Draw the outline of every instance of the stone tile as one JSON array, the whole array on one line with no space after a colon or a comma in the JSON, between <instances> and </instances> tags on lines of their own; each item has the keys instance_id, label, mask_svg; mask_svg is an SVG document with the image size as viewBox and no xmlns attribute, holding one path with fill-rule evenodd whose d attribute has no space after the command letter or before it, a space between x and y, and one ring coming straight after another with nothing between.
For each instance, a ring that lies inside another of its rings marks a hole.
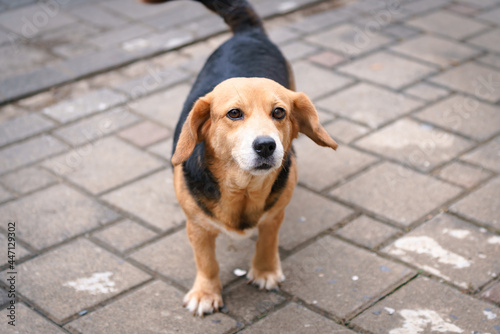
<instances>
[{"instance_id":1,"label":"stone tile","mask_svg":"<svg viewBox=\"0 0 500 334\"><path fill-rule=\"evenodd\" d=\"M479 54L479 51L458 43L454 42L438 37L428 35L424 35L404 42L392 47L391 49L397 52L401 53L410 57L414 57L443 67L447 67L452 66L471 58Z\"/></svg>"},{"instance_id":2,"label":"stone tile","mask_svg":"<svg viewBox=\"0 0 500 334\"><path fill-rule=\"evenodd\" d=\"M467 43L469 43L492 52L500 53L500 29L494 29L468 40Z\"/></svg>"},{"instance_id":3,"label":"stone tile","mask_svg":"<svg viewBox=\"0 0 500 334\"><path fill-rule=\"evenodd\" d=\"M379 52L360 59L356 60L339 68L339 71L395 89L399 89L412 83L420 80L436 70L431 67L424 65L384 52Z\"/></svg>"},{"instance_id":4,"label":"stone tile","mask_svg":"<svg viewBox=\"0 0 500 334\"><path fill-rule=\"evenodd\" d=\"M452 4L452 5L447 8L447 9L459 14L470 16L477 14L479 12L478 8L464 4Z\"/></svg>"},{"instance_id":5,"label":"stone tile","mask_svg":"<svg viewBox=\"0 0 500 334\"><path fill-rule=\"evenodd\" d=\"M44 135L16 144L12 145L0 150L0 173L4 173L34 162L35 162L50 156L61 152L68 148L67 146L53 137L48 135Z\"/></svg>"},{"instance_id":6,"label":"stone tile","mask_svg":"<svg viewBox=\"0 0 500 334\"><path fill-rule=\"evenodd\" d=\"M18 266L18 276L23 278L16 282L18 291L24 296L38 305L54 319L59 322L80 311L93 306L149 279L149 276L116 256L102 249L85 239L77 239L71 243L50 251ZM55 264L62 266L65 270L53 270ZM4 271L2 277L6 277Z\"/></svg>"},{"instance_id":7,"label":"stone tile","mask_svg":"<svg viewBox=\"0 0 500 334\"><path fill-rule=\"evenodd\" d=\"M311 33L317 31L324 30L324 29L339 23L346 21L351 18L354 14L348 11L341 8L337 8L332 10L312 15L291 25L290 28L297 30L304 33Z\"/></svg>"},{"instance_id":8,"label":"stone tile","mask_svg":"<svg viewBox=\"0 0 500 334\"><path fill-rule=\"evenodd\" d=\"M485 170L481 168L465 164L461 162L454 162L441 169L439 173L439 177L449 182L457 184L466 188L470 188L476 185L480 182L491 176L491 172Z\"/></svg>"},{"instance_id":9,"label":"stone tile","mask_svg":"<svg viewBox=\"0 0 500 334\"><path fill-rule=\"evenodd\" d=\"M110 12L99 6L92 5L80 6L69 11L73 15L85 21L90 23L94 26L97 26L103 28L112 28L120 26L127 24L127 21L123 18L117 15L114 15Z\"/></svg>"},{"instance_id":10,"label":"stone tile","mask_svg":"<svg viewBox=\"0 0 500 334\"><path fill-rule=\"evenodd\" d=\"M0 207L1 215L19 223L16 232L18 237L38 249L42 249L112 221L119 217L116 213L70 188L64 185L56 185L45 190L29 195L18 200L6 204Z\"/></svg>"},{"instance_id":11,"label":"stone tile","mask_svg":"<svg viewBox=\"0 0 500 334\"><path fill-rule=\"evenodd\" d=\"M434 101L438 99L446 96L450 94L449 90L431 85L425 82L421 82L416 84L417 85L412 86L405 90L405 93L419 98L428 101Z\"/></svg>"},{"instance_id":12,"label":"stone tile","mask_svg":"<svg viewBox=\"0 0 500 334\"><path fill-rule=\"evenodd\" d=\"M272 41L277 44L281 44L289 42L298 38L300 35L296 32L287 27L283 27L276 29L272 29L268 31L268 35L271 40Z\"/></svg>"},{"instance_id":13,"label":"stone tile","mask_svg":"<svg viewBox=\"0 0 500 334\"><path fill-rule=\"evenodd\" d=\"M326 236L289 257L283 263L283 271L287 278L281 288L287 292L297 296L305 301L329 312L340 318L347 318L358 310L364 305L368 304L382 296L388 288L395 286L410 275L412 271L403 266L378 257L377 255L353 246L330 236Z\"/></svg>"},{"instance_id":14,"label":"stone tile","mask_svg":"<svg viewBox=\"0 0 500 334\"><path fill-rule=\"evenodd\" d=\"M493 6L498 4L498 1L496 0L483 0L479 1L471 0L457 0L457 2L462 4L477 8L481 8L481 9ZM493 23L497 23L499 21L497 21Z\"/></svg>"},{"instance_id":15,"label":"stone tile","mask_svg":"<svg viewBox=\"0 0 500 334\"><path fill-rule=\"evenodd\" d=\"M346 120L338 119L333 122L327 125L325 128L332 137L345 143L348 143L369 132L369 128L360 125Z\"/></svg>"},{"instance_id":16,"label":"stone tile","mask_svg":"<svg viewBox=\"0 0 500 334\"><path fill-rule=\"evenodd\" d=\"M35 68L51 60L51 56L45 51L33 46L20 43L16 43L14 44L8 44L0 48L0 56L3 60L0 65L0 73L2 73L2 77L7 77L26 72Z\"/></svg>"},{"instance_id":17,"label":"stone tile","mask_svg":"<svg viewBox=\"0 0 500 334\"><path fill-rule=\"evenodd\" d=\"M294 41L285 45L280 48L285 57L289 61L294 61L311 55L319 51L318 47L312 45L298 40L299 41Z\"/></svg>"},{"instance_id":18,"label":"stone tile","mask_svg":"<svg viewBox=\"0 0 500 334\"><path fill-rule=\"evenodd\" d=\"M484 64L489 65L498 69L500 69L500 57L490 53L488 53L488 54L482 57L478 58L479 61Z\"/></svg>"},{"instance_id":19,"label":"stone tile","mask_svg":"<svg viewBox=\"0 0 500 334\"><path fill-rule=\"evenodd\" d=\"M401 260L450 282L464 289L476 289L490 281L500 271L500 264L497 260L497 256L500 251L499 237L489 233L482 233L479 228L453 216L442 214L437 216L385 247L382 251Z\"/></svg>"},{"instance_id":20,"label":"stone tile","mask_svg":"<svg viewBox=\"0 0 500 334\"><path fill-rule=\"evenodd\" d=\"M102 111L122 103L126 101L126 97L122 94L117 93L106 88L95 91L93 91L83 96L69 100L62 101L56 104L42 110L43 113L63 123L71 121L99 111Z\"/></svg>"},{"instance_id":21,"label":"stone tile","mask_svg":"<svg viewBox=\"0 0 500 334\"><path fill-rule=\"evenodd\" d=\"M425 31L442 35L460 40L486 29L488 26L479 22L453 13L448 11L440 10L442 11L434 11L426 15L412 19L407 22L408 25L421 29Z\"/></svg>"},{"instance_id":22,"label":"stone tile","mask_svg":"<svg viewBox=\"0 0 500 334\"><path fill-rule=\"evenodd\" d=\"M100 140L47 161L43 165L47 168L95 194L109 190L125 182L130 181L138 177L161 167L164 164L159 160L114 137L111 137Z\"/></svg>"},{"instance_id":23,"label":"stone tile","mask_svg":"<svg viewBox=\"0 0 500 334\"><path fill-rule=\"evenodd\" d=\"M111 246L121 252L124 252L136 246L157 235L154 232L128 219L96 233L93 236L97 239Z\"/></svg>"},{"instance_id":24,"label":"stone tile","mask_svg":"<svg viewBox=\"0 0 500 334\"><path fill-rule=\"evenodd\" d=\"M330 51L324 51L320 53L319 53L308 58L308 60L314 63L327 67L331 68L340 63L345 61L347 59L343 57L343 56L336 53L334 53Z\"/></svg>"},{"instance_id":25,"label":"stone tile","mask_svg":"<svg viewBox=\"0 0 500 334\"><path fill-rule=\"evenodd\" d=\"M149 268L172 279L187 289L190 289L194 281L196 273L196 269L194 257L185 229L182 229L151 244L132 254L131 258L143 264ZM254 242L250 239L243 239L236 242L222 233L217 239L216 244L216 254L220 269L220 278L223 286L238 278L233 272L236 267L248 271L254 252Z\"/></svg>"},{"instance_id":26,"label":"stone tile","mask_svg":"<svg viewBox=\"0 0 500 334\"><path fill-rule=\"evenodd\" d=\"M335 184L356 173L360 170L376 162L378 159L370 155L360 152L345 145L340 146L336 151L316 145L316 144L304 135L293 143L297 153L297 159L299 182L317 191L321 191ZM318 173L318 168L328 168L336 173Z\"/></svg>"},{"instance_id":27,"label":"stone tile","mask_svg":"<svg viewBox=\"0 0 500 334\"><path fill-rule=\"evenodd\" d=\"M472 147L473 143L469 140L463 139L455 135L437 129L427 124L420 124L412 120L406 119L402 119L390 125L357 141L356 145L362 148L399 161L422 171L428 171L445 162L450 160L461 153Z\"/></svg>"},{"instance_id":28,"label":"stone tile","mask_svg":"<svg viewBox=\"0 0 500 334\"><path fill-rule=\"evenodd\" d=\"M16 317L15 328L8 324L9 318L6 317L9 315L9 310L4 309L0 312L0 316L5 320L0 323L0 331L6 334L13 333L52 333L56 334L61 333L65 333L65 331L57 326L34 311L24 304L22 303L16 303Z\"/></svg>"},{"instance_id":29,"label":"stone tile","mask_svg":"<svg viewBox=\"0 0 500 334\"><path fill-rule=\"evenodd\" d=\"M321 316L298 304L294 303L290 303L289 305L271 314L253 325L247 329L243 330L241 333L247 334L274 333L278 327L280 331L284 333L328 333L349 334L353 334L354 332L346 328L339 325L333 321Z\"/></svg>"},{"instance_id":30,"label":"stone tile","mask_svg":"<svg viewBox=\"0 0 500 334\"><path fill-rule=\"evenodd\" d=\"M0 203L4 202L13 198L13 195L9 192L1 185L0 186Z\"/></svg>"},{"instance_id":31,"label":"stone tile","mask_svg":"<svg viewBox=\"0 0 500 334\"><path fill-rule=\"evenodd\" d=\"M498 25L498 22L500 22L500 7L498 7L492 10L488 10L484 11L481 15L476 16L476 18L486 21L493 24ZM474 2L475 5L478 2Z\"/></svg>"},{"instance_id":32,"label":"stone tile","mask_svg":"<svg viewBox=\"0 0 500 334\"><path fill-rule=\"evenodd\" d=\"M348 224L337 231L336 234L369 248L374 248L399 232L399 230L393 227L386 225L366 216L360 216Z\"/></svg>"},{"instance_id":33,"label":"stone tile","mask_svg":"<svg viewBox=\"0 0 500 334\"><path fill-rule=\"evenodd\" d=\"M91 117L61 128L54 132L58 137L63 139L73 145L80 145L100 139L107 135L139 121L139 117L126 111L123 107L118 107L106 112L95 114L97 115Z\"/></svg>"},{"instance_id":34,"label":"stone tile","mask_svg":"<svg viewBox=\"0 0 500 334\"><path fill-rule=\"evenodd\" d=\"M500 136L499 136L484 145L480 146L472 151L463 156L462 159L468 162L474 163L490 169L497 172L500 172Z\"/></svg>"},{"instance_id":35,"label":"stone tile","mask_svg":"<svg viewBox=\"0 0 500 334\"><path fill-rule=\"evenodd\" d=\"M144 19L143 22L150 26L151 26L158 30L163 31L171 29L175 26L181 25L191 21L196 21L200 20L200 17L210 15L210 13L205 7L195 3L183 3L183 6L175 6L169 10L157 15Z\"/></svg>"},{"instance_id":36,"label":"stone tile","mask_svg":"<svg viewBox=\"0 0 500 334\"><path fill-rule=\"evenodd\" d=\"M106 8L108 12L119 14L117 15L127 17L131 19L140 20L149 16L153 16L165 11L172 10L177 7L181 6L181 4L173 3L167 6L163 6L145 5L141 3L137 2L131 2L123 3L119 0L111 0L109 1L101 2L100 5Z\"/></svg>"},{"instance_id":37,"label":"stone tile","mask_svg":"<svg viewBox=\"0 0 500 334\"><path fill-rule=\"evenodd\" d=\"M413 28L403 24L392 24L383 29L383 33L397 39L401 40L405 40L410 38L420 33L421 32L417 29Z\"/></svg>"},{"instance_id":38,"label":"stone tile","mask_svg":"<svg viewBox=\"0 0 500 334\"><path fill-rule=\"evenodd\" d=\"M0 233L0 246L5 250L6 256L3 257L0 261L0 265L2 266L7 264L9 259L7 258L8 240L7 236L3 234ZM16 243L15 248L15 260L17 261L21 259L30 254L29 250L24 247L19 243ZM14 220L9 220L5 221L4 219L4 228L7 229L7 224L9 221L13 221ZM20 221L15 221L16 225L16 230L20 225Z\"/></svg>"},{"instance_id":39,"label":"stone tile","mask_svg":"<svg viewBox=\"0 0 500 334\"><path fill-rule=\"evenodd\" d=\"M341 53L346 57L352 57L360 55L381 47L389 43L391 39L380 34L371 32L368 34L361 28L352 24L343 24L329 30L323 31L317 34L308 36L306 40L310 42L315 43L324 47Z\"/></svg>"},{"instance_id":40,"label":"stone tile","mask_svg":"<svg viewBox=\"0 0 500 334\"><path fill-rule=\"evenodd\" d=\"M400 12L395 15L395 19L405 20L410 17L415 16L438 9L450 4L451 0L422 0L418 1L408 1L398 8Z\"/></svg>"},{"instance_id":41,"label":"stone tile","mask_svg":"<svg viewBox=\"0 0 500 334\"><path fill-rule=\"evenodd\" d=\"M285 212L285 218L280 230L279 237L279 245L286 250L291 250L300 244L317 235L323 231L333 227L353 213L351 209L332 201L326 199L300 187L296 187L292 199Z\"/></svg>"},{"instance_id":42,"label":"stone tile","mask_svg":"<svg viewBox=\"0 0 500 334\"><path fill-rule=\"evenodd\" d=\"M317 106L323 108L341 116L363 123L372 128L376 128L421 106L421 102L415 99L364 83L360 83L342 91L320 100L317 102Z\"/></svg>"},{"instance_id":43,"label":"stone tile","mask_svg":"<svg viewBox=\"0 0 500 334\"><path fill-rule=\"evenodd\" d=\"M47 186L56 182L56 178L46 171L40 168L36 167L29 167L24 169L19 170L6 175L0 178L1 182L11 189L12 189L21 194L24 194Z\"/></svg>"},{"instance_id":44,"label":"stone tile","mask_svg":"<svg viewBox=\"0 0 500 334\"><path fill-rule=\"evenodd\" d=\"M383 217L387 218L403 226L408 226L418 219L423 217L432 210L437 209L447 201L461 193L461 189L430 177L415 172L394 164L385 162L373 168L331 192L333 196L343 199Z\"/></svg>"},{"instance_id":45,"label":"stone tile","mask_svg":"<svg viewBox=\"0 0 500 334\"><path fill-rule=\"evenodd\" d=\"M145 121L120 132L119 136L141 147L148 146L154 143L171 136L171 131L167 129L149 121Z\"/></svg>"},{"instance_id":46,"label":"stone tile","mask_svg":"<svg viewBox=\"0 0 500 334\"><path fill-rule=\"evenodd\" d=\"M184 293L175 288L160 281L155 281L108 305L69 323L65 327L71 331L77 331L81 333L95 333L105 329L110 333L200 333L225 333L236 326L236 321L221 313L217 313L207 318L193 317L187 310L182 307L182 300Z\"/></svg>"},{"instance_id":47,"label":"stone tile","mask_svg":"<svg viewBox=\"0 0 500 334\"><path fill-rule=\"evenodd\" d=\"M102 48L107 47L114 44L118 44L138 37L152 33L152 30L147 28L143 25L135 24L128 24L126 25L109 31L88 39L88 42L98 47Z\"/></svg>"},{"instance_id":48,"label":"stone tile","mask_svg":"<svg viewBox=\"0 0 500 334\"><path fill-rule=\"evenodd\" d=\"M450 210L467 218L492 227L500 232L500 177L497 177L490 181L485 185L468 195L451 206Z\"/></svg>"},{"instance_id":49,"label":"stone tile","mask_svg":"<svg viewBox=\"0 0 500 334\"><path fill-rule=\"evenodd\" d=\"M332 91L337 90L353 82L353 80L319 68L305 61L301 61L293 65L293 69L296 83L297 83L297 91L301 91L307 94L311 99L315 99Z\"/></svg>"},{"instance_id":50,"label":"stone tile","mask_svg":"<svg viewBox=\"0 0 500 334\"><path fill-rule=\"evenodd\" d=\"M173 139L172 137L166 140L165 140L153 145L148 148L148 151L159 156L168 161L170 161L172 155Z\"/></svg>"},{"instance_id":51,"label":"stone tile","mask_svg":"<svg viewBox=\"0 0 500 334\"><path fill-rule=\"evenodd\" d=\"M8 295L7 291L3 290L0 290L0 308L3 308L3 306L10 302L11 299L8 296Z\"/></svg>"},{"instance_id":52,"label":"stone tile","mask_svg":"<svg viewBox=\"0 0 500 334\"><path fill-rule=\"evenodd\" d=\"M83 42L68 43L60 45L55 46L51 49L53 53L61 57L66 58L70 58L94 52L98 49L96 46L90 45Z\"/></svg>"},{"instance_id":53,"label":"stone tile","mask_svg":"<svg viewBox=\"0 0 500 334\"><path fill-rule=\"evenodd\" d=\"M376 334L395 333L404 333L408 330L413 333L429 333L433 332L460 333L494 333L497 322L487 319L487 312L500 313L499 309L445 285L423 277L419 277L394 293L365 311L352 322L356 326L367 329Z\"/></svg>"},{"instance_id":54,"label":"stone tile","mask_svg":"<svg viewBox=\"0 0 500 334\"><path fill-rule=\"evenodd\" d=\"M481 295L482 298L498 305L500 304L500 283L498 282L497 282L489 288L484 291Z\"/></svg>"}]
</instances>

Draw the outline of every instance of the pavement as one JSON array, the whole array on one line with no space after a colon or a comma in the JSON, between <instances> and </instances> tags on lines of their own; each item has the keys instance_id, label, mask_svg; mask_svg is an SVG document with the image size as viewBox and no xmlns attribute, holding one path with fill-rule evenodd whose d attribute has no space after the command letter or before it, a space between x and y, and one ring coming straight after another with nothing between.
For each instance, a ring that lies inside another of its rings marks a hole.
<instances>
[{"instance_id":1,"label":"pavement","mask_svg":"<svg viewBox=\"0 0 500 334\"><path fill-rule=\"evenodd\" d=\"M500 334L500 0L467 0L251 1L265 19L269 34L292 63L298 87L313 99L325 128L340 144L337 153L317 146L305 136L295 141L300 179L280 233L280 253L286 280L279 291L265 292L248 285L241 274L248 270L256 236L239 242L219 236L217 246L226 311L200 319L192 317L180 301L193 282L196 268L185 231L185 218L175 198L169 161L173 132L181 107L194 79L209 54L229 36L221 20L194 2L178 2L152 7L127 1L48 0L44 2L0 0L0 183L0 333L381 333L398 334L431 333Z\"/></svg>"}]
</instances>

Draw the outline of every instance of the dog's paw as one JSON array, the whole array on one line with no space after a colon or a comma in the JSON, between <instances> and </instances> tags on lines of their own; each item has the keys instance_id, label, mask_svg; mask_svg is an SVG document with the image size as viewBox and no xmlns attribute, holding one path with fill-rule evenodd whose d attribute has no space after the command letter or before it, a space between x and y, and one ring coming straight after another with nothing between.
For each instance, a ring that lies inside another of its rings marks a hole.
<instances>
[{"instance_id":1,"label":"dog's paw","mask_svg":"<svg viewBox=\"0 0 500 334\"><path fill-rule=\"evenodd\" d=\"M278 289L280 283L285 280L285 276L280 269L273 271L259 271L253 268L252 268L247 275L247 279L249 280L249 284L253 284L259 287L259 289L265 289L269 290Z\"/></svg>"},{"instance_id":2,"label":"dog's paw","mask_svg":"<svg viewBox=\"0 0 500 334\"><path fill-rule=\"evenodd\" d=\"M206 314L211 314L218 311L223 306L223 302L221 294L217 292L204 291L200 289L193 289L187 293L184 298L184 306L191 312L195 315L202 317Z\"/></svg>"}]
</instances>

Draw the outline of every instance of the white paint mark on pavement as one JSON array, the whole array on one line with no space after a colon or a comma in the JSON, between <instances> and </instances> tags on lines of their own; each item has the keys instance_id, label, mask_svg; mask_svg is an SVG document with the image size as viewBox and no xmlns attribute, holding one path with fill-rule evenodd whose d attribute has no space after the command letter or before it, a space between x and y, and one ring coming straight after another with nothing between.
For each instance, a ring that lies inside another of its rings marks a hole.
<instances>
[{"instance_id":1,"label":"white paint mark on pavement","mask_svg":"<svg viewBox=\"0 0 500 334\"><path fill-rule=\"evenodd\" d=\"M469 235L470 233L470 231L461 229L448 229L444 228L442 232L443 234L447 234L455 238L459 239L463 239Z\"/></svg>"},{"instance_id":2,"label":"white paint mark on pavement","mask_svg":"<svg viewBox=\"0 0 500 334\"><path fill-rule=\"evenodd\" d=\"M111 281L110 278L113 274L112 272L102 272L100 273L94 273L91 277L85 278L79 278L74 281L68 281L62 285L67 286L74 288L78 291L83 291L88 292L93 295L110 293L116 291L115 287L115 282Z\"/></svg>"},{"instance_id":3,"label":"white paint mark on pavement","mask_svg":"<svg viewBox=\"0 0 500 334\"><path fill-rule=\"evenodd\" d=\"M398 312L404 319L404 323L402 327L393 329L388 334L414 334L421 333L428 329L429 325L431 326L430 331L444 333L463 333L463 330L455 325L445 320L435 311L426 309L418 310L413 310L405 309Z\"/></svg>"}]
</instances>

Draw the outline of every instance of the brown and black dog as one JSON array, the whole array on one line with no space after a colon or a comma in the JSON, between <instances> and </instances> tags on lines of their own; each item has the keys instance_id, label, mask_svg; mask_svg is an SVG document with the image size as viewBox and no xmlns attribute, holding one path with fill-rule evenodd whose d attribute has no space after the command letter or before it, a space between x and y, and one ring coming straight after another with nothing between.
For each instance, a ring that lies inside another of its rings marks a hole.
<instances>
[{"instance_id":1,"label":"brown and black dog","mask_svg":"<svg viewBox=\"0 0 500 334\"><path fill-rule=\"evenodd\" d=\"M254 229L258 229L258 239L248 279L261 288L274 289L284 280L278 252L278 232L284 217L285 208L290 200L297 181L297 171L292 141L301 131L319 145L336 149L337 145L320 124L315 107L305 94L295 92L292 72L281 52L268 38L260 20L246 0L198 0L211 10L219 14L232 29L234 35L211 55L198 76L186 101L175 132L172 162L174 169L174 181L177 198L187 217L186 230L195 255L197 273L194 285L184 298L185 305L190 311L199 315L216 311L223 306L219 269L215 254L215 238L222 232L234 237L245 237ZM142 0L146 2L163 2L168 0Z\"/></svg>"}]
</instances>

